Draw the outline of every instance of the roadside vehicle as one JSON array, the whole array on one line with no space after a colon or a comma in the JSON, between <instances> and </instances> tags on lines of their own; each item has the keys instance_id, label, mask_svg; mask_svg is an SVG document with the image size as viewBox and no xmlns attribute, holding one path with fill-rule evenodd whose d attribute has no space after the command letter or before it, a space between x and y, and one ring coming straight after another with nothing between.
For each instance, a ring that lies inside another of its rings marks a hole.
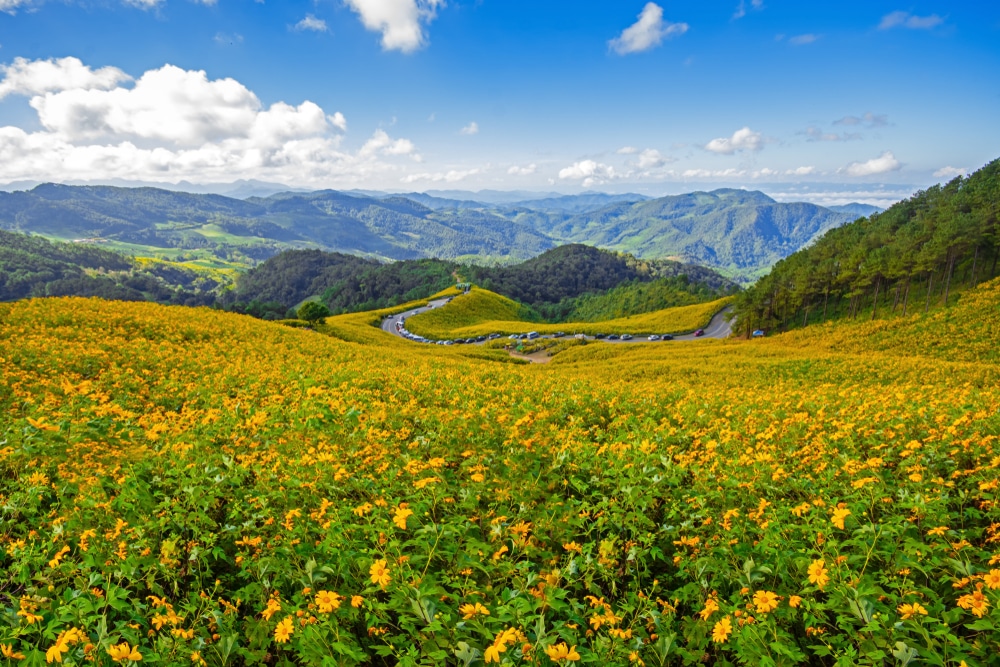
<instances>
[{"instance_id":1,"label":"roadside vehicle","mask_svg":"<svg viewBox=\"0 0 1000 667\"><path fill-rule=\"evenodd\" d=\"M607 340L619 340L620 337L616 334L612 334L607 336Z\"/></svg>"},{"instance_id":2,"label":"roadside vehicle","mask_svg":"<svg viewBox=\"0 0 1000 667\"><path fill-rule=\"evenodd\" d=\"M606 334L602 333L598 333L594 335L594 338L598 340L602 340L607 338Z\"/></svg>"},{"instance_id":3,"label":"roadside vehicle","mask_svg":"<svg viewBox=\"0 0 1000 667\"><path fill-rule=\"evenodd\" d=\"M509 341L510 340L518 340L520 336L519 334L512 334L508 336Z\"/></svg>"},{"instance_id":4,"label":"roadside vehicle","mask_svg":"<svg viewBox=\"0 0 1000 667\"><path fill-rule=\"evenodd\" d=\"M581 340L586 339L586 335L581 333L575 334L575 339L577 339Z\"/></svg>"},{"instance_id":5,"label":"roadside vehicle","mask_svg":"<svg viewBox=\"0 0 1000 667\"><path fill-rule=\"evenodd\" d=\"M669 341L674 339L673 335L668 334L664 334L660 336L661 340L665 341Z\"/></svg>"},{"instance_id":6,"label":"roadside vehicle","mask_svg":"<svg viewBox=\"0 0 1000 667\"><path fill-rule=\"evenodd\" d=\"M648 341L660 341L661 337L658 335L653 334L653 335L648 336Z\"/></svg>"},{"instance_id":7,"label":"roadside vehicle","mask_svg":"<svg viewBox=\"0 0 1000 667\"><path fill-rule=\"evenodd\" d=\"M624 341L632 340L633 336L629 334L624 334L622 335L621 335L620 339Z\"/></svg>"},{"instance_id":8,"label":"roadside vehicle","mask_svg":"<svg viewBox=\"0 0 1000 667\"><path fill-rule=\"evenodd\" d=\"M694 332L694 337L700 337L704 335L704 331L703 329L699 329Z\"/></svg>"},{"instance_id":9,"label":"roadside vehicle","mask_svg":"<svg viewBox=\"0 0 1000 667\"><path fill-rule=\"evenodd\" d=\"M552 338L559 338L564 336L567 334L564 332L560 331L553 334L552 333Z\"/></svg>"},{"instance_id":10,"label":"roadside vehicle","mask_svg":"<svg viewBox=\"0 0 1000 667\"><path fill-rule=\"evenodd\" d=\"M764 337L766 333L762 330L757 329L759 330L755 330L751 333L753 338Z\"/></svg>"},{"instance_id":11,"label":"roadside vehicle","mask_svg":"<svg viewBox=\"0 0 1000 667\"><path fill-rule=\"evenodd\" d=\"M533 340L539 337L539 333L532 331L534 332L530 332L526 335L528 340Z\"/></svg>"}]
</instances>

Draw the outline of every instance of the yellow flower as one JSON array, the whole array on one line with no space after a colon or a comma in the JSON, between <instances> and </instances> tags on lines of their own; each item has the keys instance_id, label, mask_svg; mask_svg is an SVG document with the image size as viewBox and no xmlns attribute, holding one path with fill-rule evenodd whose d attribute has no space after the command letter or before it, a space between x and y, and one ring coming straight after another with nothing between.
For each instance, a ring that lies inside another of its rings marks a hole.
<instances>
[{"instance_id":1,"label":"yellow flower","mask_svg":"<svg viewBox=\"0 0 1000 667\"><path fill-rule=\"evenodd\" d=\"M957 602L958 606L967 610L978 617L984 616L989 606L989 604L984 594L977 587L976 591L970 594L964 595L959 598Z\"/></svg>"},{"instance_id":2,"label":"yellow flower","mask_svg":"<svg viewBox=\"0 0 1000 667\"><path fill-rule=\"evenodd\" d=\"M828 583L829 579L825 565L825 561L821 559L812 561L808 569L808 576L809 582L816 585L821 589Z\"/></svg>"},{"instance_id":3,"label":"yellow flower","mask_svg":"<svg viewBox=\"0 0 1000 667\"><path fill-rule=\"evenodd\" d=\"M831 522L836 528L843 530L845 526L844 522L847 517L851 515L850 510L843 508L839 508L834 510Z\"/></svg>"},{"instance_id":4,"label":"yellow flower","mask_svg":"<svg viewBox=\"0 0 1000 667\"><path fill-rule=\"evenodd\" d=\"M335 611L340 607L343 597L334 592L323 590L317 593L315 599L317 606L319 612L325 614Z\"/></svg>"},{"instance_id":5,"label":"yellow flower","mask_svg":"<svg viewBox=\"0 0 1000 667\"><path fill-rule=\"evenodd\" d=\"M118 645L111 645L108 649L108 654L115 662L134 661L141 661L143 657L137 647L131 647L126 641Z\"/></svg>"},{"instance_id":6,"label":"yellow flower","mask_svg":"<svg viewBox=\"0 0 1000 667\"><path fill-rule=\"evenodd\" d=\"M717 602L714 598L709 598L705 603L704 608L698 613L702 620L707 621L717 610L718 612L720 608Z\"/></svg>"},{"instance_id":7,"label":"yellow flower","mask_svg":"<svg viewBox=\"0 0 1000 667\"><path fill-rule=\"evenodd\" d=\"M789 606L795 608L799 607L802 600L801 596L793 595L789 597Z\"/></svg>"},{"instance_id":8,"label":"yellow flower","mask_svg":"<svg viewBox=\"0 0 1000 667\"><path fill-rule=\"evenodd\" d=\"M726 616L716 623L713 628L712 635L713 642L718 643L725 643L733 630L731 620L729 616Z\"/></svg>"},{"instance_id":9,"label":"yellow flower","mask_svg":"<svg viewBox=\"0 0 1000 667\"><path fill-rule=\"evenodd\" d=\"M274 634L275 643L286 643L294 632L294 625L291 617L286 617L277 624Z\"/></svg>"},{"instance_id":10,"label":"yellow flower","mask_svg":"<svg viewBox=\"0 0 1000 667\"><path fill-rule=\"evenodd\" d=\"M189 658L191 662L201 667L206 667L208 663L204 660L199 651L195 651L190 654Z\"/></svg>"},{"instance_id":11,"label":"yellow flower","mask_svg":"<svg viewBox=\"0 0 1000 667\"><path fill-rule=\"evenodd\" d=\"M567 661L571 662L580 660L580 654L575 650L575 646L568 646L564 641L546 648L546 653L552 661Z\"/></svg>"},{"instance_id":12,"label":"yellow flower","mask_svg":"<svg viewBox=\"0 0 1000 667\"><path fill-rule=\"evenodd\" d=\"M758 591L754 594L753 603L756 607L757 612L762 614L770 612L777 608L780 597L774 593L769 591Z\"/></svg>"},{"instance_id":13,"label":"yellow flower","mask_svg":"<svg viewBox=\"0 0 1000 667\"><path fill-rule=\"evenodd\" d=\"M929 613L923 606L918 603L914 603L912 604L904 604L898 607L897 611L899 612L904 620L907 620L916 615L921 615L925 616Z\"/></svg>"},{"instance_id":14,"label":"yellow flower","mask_svg":"<svg viewBox=\"0 0 1000 667\"><path fill-rule=\"evenodd\" d=\"M364 600L362 596L358 595L354 595L351 599L351 606L354 608L360 608L363 604Z\"/></svg>"},{"instance_id":15,"label":"yellow flower","mask_svg":"<svg viewBox=\"0 0 1000 667\"><path fill-rule=\"evenodd\" d=\"M371 566L369 572L371 582L384 588L390 583L391 577L388 572L387 564L385 559L381 559L374 562Z\"/></svg>"},{"instance_id":16,"label":"yellow flower","mask_svg":"<svg viewBox=\"0 0 1000 667\"><path fill-rule=\"evenodd\" d=\"M478 602L474 604L464 604L459 607L459 612L463 614L463 619L469 620L477 616L489 616L490 614L489 610Z\"/></svg>"},{"instance_id":17,"label":"yellow flower","mask_svg":"<svg viewBox=\"0 0 1000 667\"><path fill-rule=\"evenodd\" d=\"M413 511L405 507L401 507L396 510L394 514L393 521L398 528L405 530L407 527L406 521L409 516L413 515Z\"/></svg>"},{"instance_id":18,"label":"yellow flower","mask_svg":"<svg viewBox=\"0 0 1000 667\"><path fill-rule=\"evenodd\" d=\"M1000 588L1000 569L993 569L982 578L987 588L994 590Z\"/></svg>"},{"instance_id":19,"label":"yellow flower","mask_svg":"<svg viewBox=\"0 0 1000 667\"><path fill-rule=\"evenodd\" d=\"M0 644L0 654L5 658L16 660L24 660L26 656L22 653L14 651L13 644Z\"/></svg>"}]
</instances>

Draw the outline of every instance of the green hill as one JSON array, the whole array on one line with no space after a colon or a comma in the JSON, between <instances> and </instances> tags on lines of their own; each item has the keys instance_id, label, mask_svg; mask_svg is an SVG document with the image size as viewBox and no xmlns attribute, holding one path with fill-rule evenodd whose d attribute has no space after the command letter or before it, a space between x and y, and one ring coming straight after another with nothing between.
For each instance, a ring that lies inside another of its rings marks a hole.
<instances>
[{"instance_id":1,"label":"green hill","mask_svg":"<svg viewBox=\"0 0 1000 667\"><path fill-rule=\"evenodd\" d=\"M814 244L777 263L770 273L737 299L738 330L786 328L837 318L876 318L896 317L951 304L955 293L996 275L1000 244L1000 160L995 160L966 178L959 177L945 185L936 185L879 213L828 232Z\"/></svg>"}]
</instances>

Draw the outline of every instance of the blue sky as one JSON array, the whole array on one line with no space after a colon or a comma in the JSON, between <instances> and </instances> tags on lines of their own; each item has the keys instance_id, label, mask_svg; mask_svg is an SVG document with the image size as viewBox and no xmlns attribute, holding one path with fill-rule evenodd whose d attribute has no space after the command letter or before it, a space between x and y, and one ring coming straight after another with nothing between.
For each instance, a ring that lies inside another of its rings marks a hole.
<instances>
[{"instance_id":1,"label":"blue sky","mask_svg":"<svg viewBox=\"0 0 1000 667\"><path fill-rule=\"evenodd\" d=\"M124 180L215 183L251 178L295 186L403 190L456 189L606 190L658 194L725 185L760 188L787 198L810 191L816 198L886 200L979 166L1000 155L1000 4L942 1L805 3L788 0L729 0L689 2L466 0L335 0L310 2L154 0L0 0L0 182L47 180L110 182Z\"/></svg>"}]
</instances>

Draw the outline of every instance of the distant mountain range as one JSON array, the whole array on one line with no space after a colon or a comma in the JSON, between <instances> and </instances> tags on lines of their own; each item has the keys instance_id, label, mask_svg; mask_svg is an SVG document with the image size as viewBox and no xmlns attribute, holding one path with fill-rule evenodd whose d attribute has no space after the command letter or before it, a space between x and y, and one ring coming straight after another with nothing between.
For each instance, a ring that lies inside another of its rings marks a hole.
<instances>
[{"instance_id":1,"label":"distant mountain range","mask_svg":"<svg viewBox=\"0 0 1000 667\"><path fill-rule=\"evenodd\" d=\"M464 193L447 191L401 195L337 191L285 192L242 198L158 189L42 184L29 191L0 192L0 228L62 239L102 242L138 254L189 251L241 257L251 263L290 248L320 248L382 259L438 258L481 263L509 262L527 259L559 245L573 242L629 252L641 258L671 258L702 263L736 275L748 275L765 268L831 229L875 209L857 204L837 210L804 203L779 203L759 191L725 190L651 199L637 194L615 195L591 193L569 196L541 192L540 198L519 199L528 193ZM268 183L246 182L234 189L266 191Z\"/></svg>"}]
</instances>

